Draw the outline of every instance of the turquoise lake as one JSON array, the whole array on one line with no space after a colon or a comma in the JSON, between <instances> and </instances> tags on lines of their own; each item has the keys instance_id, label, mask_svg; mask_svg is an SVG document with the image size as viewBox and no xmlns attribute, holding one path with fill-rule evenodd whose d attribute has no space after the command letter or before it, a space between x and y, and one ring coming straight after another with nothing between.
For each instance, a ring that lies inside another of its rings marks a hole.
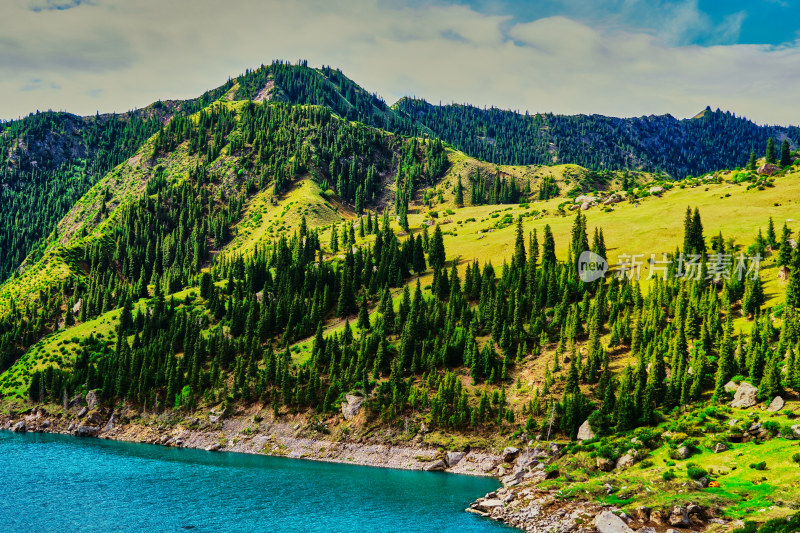
<instances>
[{"instance_id":1,"label":"turquoise lake","mask_svg":"<svg viewBox=\"0 0 800 533\"><path fill-rule=\"evenodd\" d=\"M48 434L16 434L0 430L0 462L3 474L0 483L0 532L42 532L177 531L374 532L484 532L513 531L502 525L463 511L470 502L499 486L493 479L438 473L405 471L240 454L211 452Z\"/></svg>"}]
</instances>

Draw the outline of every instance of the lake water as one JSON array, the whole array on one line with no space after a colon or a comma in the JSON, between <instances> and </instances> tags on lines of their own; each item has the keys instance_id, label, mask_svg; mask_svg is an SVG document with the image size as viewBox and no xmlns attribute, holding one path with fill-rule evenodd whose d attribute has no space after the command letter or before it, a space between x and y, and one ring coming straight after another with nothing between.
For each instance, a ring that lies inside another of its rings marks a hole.
<instances>
[{"instance_id":1,"label":"lake water","mask_svg":"<svg viewBox=\"0 0 800 533\"><path fill-rule=\"evenodd\" d=\"M405 471L240 454L211 452L48 434L15 434L0 430L0 532L40 532L179 531L374 532L486 532L511 531L503 525L463 511L471 501L498 487L496 480L442 473Z\"/></svg>"}]
</instances>

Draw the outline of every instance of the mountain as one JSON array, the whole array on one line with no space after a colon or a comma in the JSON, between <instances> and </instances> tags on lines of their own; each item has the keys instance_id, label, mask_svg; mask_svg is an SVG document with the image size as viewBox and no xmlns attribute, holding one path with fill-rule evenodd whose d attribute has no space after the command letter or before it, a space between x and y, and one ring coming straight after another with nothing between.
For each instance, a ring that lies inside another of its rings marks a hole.
<instances>
[{"instance_id":1,"label":"mountain","mask_svg":"<svg viewBox=\"0 0 800 533\"><path fill-rule=\"evenodd\" d=\"M779 140L788 139L794 148L800 143L800 128L760 126L728 112L705 110L693 118L680 120L668 115L621 119L596 115L523 114L494 108L482 109L467 105L433 105L421 100L405 98L393 105L393 109L426 127L436 136L474 157L501 164L549 164L562 163L577 164L593 170L610 169L633 169L654 172L664 172L676 179L746 165L751 151L762 155L769 136Z\"/></svg>"},{"instance_id":2,"label":"mountain","mask_svg":"<svg viewBox=\"0 0 800 533\"><path fill-rule=\"evenodd\" d=\"M799 129L758 126L728 113L706 111L693 120L677 120L668 115L623 119L593 115L564 116L548 114L530 116L493 108L487 110L465 105L434 106L422 100L404 98L390 107L379 96L370 93L335 68L309 68L304 62L294 65L276 62L248 72L193 100L160 102L125 114L80 117L66 113L44 112L0 125L0 281L10 276L30 253L41 254L37 247L75 202L109 170L130 156L172 116L191 114L220 99L227 101L278 101L290 104L325 106L340 117L399 134L425 134L439 138L468 155L491 163L521 165L576 164L591 170L635 170L655 173L664 172L675 178L744 165L751 151L762 154L768 138L789 139L793 147L800 143Z\"/></svg>"},{"instance_id":3,"label":"mountain","mask_svg":"<svg viewBox=\"0 0 800 533\"><path fill-rule=\"evenodd\" d=\"M434 136L434 126L366 92L335 71L276 64L243 75L195 101L162 103L124 117L87 118L48 114L5 129L19 176L45 176L37 186L52 188L72 178L59 169L106 154L96 168L111 167L101 178L83 170L85 192L71 205L44 202L60 219L0 289L0 425L81 434L177 443L188 427L227 450L243 439L269 439L271 427L290 426L293 437L357 447L369 444L425 447L426 453L409 467L445 470L460 453L487 447L505 456L481 471L503 478L506 519L529 528L528 502L535 491L563 506L618 504L646 528L663 521L690 526L690 520L765 518L789 516L800 473L792 457L800 373L798 314L800 307L800 258L791 241L800 229L800 157L788 152L782 166L722 170L677 181L655 171L593 169L575 165L505 165L473 157ZM587 280L586 269L605 258L611 272ZM736 120L707 110L694 124ZM118 133L100 150L93 130ZM524 456L519 450L537 441L557 441ZM482 137L513 138L474 123ZM743 507L756 486L759 504ZM264 451L285 453L278 441ZM602 259L580 261L588 251ZM775 475L767 484L757 470Z\"/></svg>"}]
</instances>

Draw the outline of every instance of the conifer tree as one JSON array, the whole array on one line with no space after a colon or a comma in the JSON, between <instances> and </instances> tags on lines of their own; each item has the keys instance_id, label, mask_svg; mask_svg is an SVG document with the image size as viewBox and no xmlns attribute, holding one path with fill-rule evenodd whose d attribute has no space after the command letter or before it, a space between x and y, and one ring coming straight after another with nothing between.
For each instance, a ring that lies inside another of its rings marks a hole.
<instances>
[{"instance_id":1,"label":"conifer tree","mask_svg":"<svg viewBox=\"0 0 800 533\"><path fill-rule=\"evenodd\" d=\"M752 171L756 170L756 159L755 152L751 150L747 166L747 169Z\"/></svg>"},{"instance_id":2,"label":"conifer tree","mask_svg":"<svg viewBox=\"0 0 800 533\"><path fill-rule=\"evenodd\" d=\"M437 270L442 268L446 260L442 232L440 227L437 223L429 245L429 262L432 267Z\"/></svg>"},{"instance_id":3,"label":"conifer tree","mask_svg":"<svg viewBox=\"0 0 800 533\"><path fill-rule=\"evenodd\" d=\"M767 164L775 164L776 160L775 148L774 143L774 139L770 136L767 141L765 158Z\"/></svg>"},{"instance_id":4,"label":"conifer tree","mask_svg":"<svg viewBox=\"0 0 800 533\"><path fill-rule=\"evenodd\" d=\"M781 151L780 166L785 167L789 166L791 163L790 145L788 139L784 139L781 146Z\"/></svg>"}]
</instances>

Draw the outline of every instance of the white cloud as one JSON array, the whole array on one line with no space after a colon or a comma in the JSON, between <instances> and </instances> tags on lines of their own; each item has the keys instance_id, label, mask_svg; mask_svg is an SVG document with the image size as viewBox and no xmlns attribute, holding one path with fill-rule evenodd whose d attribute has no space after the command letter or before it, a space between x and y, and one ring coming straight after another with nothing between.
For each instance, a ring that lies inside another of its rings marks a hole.
<instances>
[{"instance_id":1,"label":"white cloud","mask_svg":"<svg viewBox=\"0 0 800 533\"><path fill-rule=\"evenodd\" d=\"M778 48L738 45L704 47L666 44L709 26L697 17L696 2L675 3L674 19L661 34L649 30L654 21L643 19L641 31L627 23L593 26L561 16L517 24L509 16L481 14L462 6L418 5L391 7L377 0L341 4L314 0L298 2L268 2L256 0L230 0L224 3L195 0L96 0L90 4L50 2L55 5L76 4L72 9L32 11L25 6L2 7L0 32L0 117L12 118L37 109L66 109L80 114L127 110L161 99L194 97L244 70L278 58L307 58L312 65L335 65L368 90L381 94L390 102L409 93L436 103L455 101L537 112L594 113L622 116L667 113L689 117L707 105L728 109L763 123L800 123L800 112L792 105L800 87L800 48L795 45ZM733 36L741 25L741 16L714 30ZM640 0L625 0L630 13L643 12Z\"/></svg>"}]
</instances>

